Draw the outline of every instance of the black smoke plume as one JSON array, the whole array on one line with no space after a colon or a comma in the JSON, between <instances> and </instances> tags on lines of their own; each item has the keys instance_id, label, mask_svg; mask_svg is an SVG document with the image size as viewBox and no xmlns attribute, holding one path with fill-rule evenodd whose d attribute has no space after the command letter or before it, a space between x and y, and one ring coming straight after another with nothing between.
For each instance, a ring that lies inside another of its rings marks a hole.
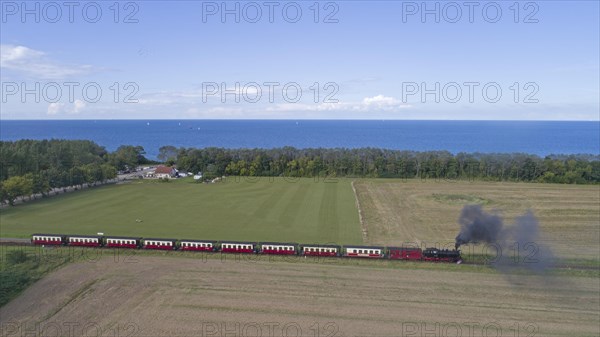
<instances>
[{"instance_id":1,"label":"black smoke plume","mask_svg":"<svg viewBox=\"0 0 600 337\"><path fill-rule=\"evenodd\" d=\"M481 243L479 242L493 243L497 242L503 230L503 223L502 218L496 215L486 213L482 209L480 205L466 205L463 209L459 218L459 222L461 226L461 230L456 239L455 246L457 250L462 244L471 243Z\"/></svg>"},{"instance_id":2,"label":"black smoke plume","mask_svg":"<svg viewBox=\"0 0 600 337\"><path fill-rule=\"evenodd\" d=\"M455 240L456 249L464 244L473 243L486 243L493 248L487 251L496 251L496 256L488 262L501 272L511 272L517 269L530 273L540 274L547 270L555 260L551 250L540 241L540 235L539 222L530 210L515 219L515 223L506 227L501 216L483 211L481 205L467 205L463 209L459 218L461 229Z\"/></svg>"}]
</instances>

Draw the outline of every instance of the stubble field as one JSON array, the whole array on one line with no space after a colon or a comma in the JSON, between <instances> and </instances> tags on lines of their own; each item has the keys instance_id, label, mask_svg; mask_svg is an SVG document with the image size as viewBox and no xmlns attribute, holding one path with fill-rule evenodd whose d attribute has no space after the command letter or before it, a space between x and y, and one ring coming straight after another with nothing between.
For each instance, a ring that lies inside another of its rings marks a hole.
<instances>
[{"instance_id":1,"label":"stubble field","mask_svg":"<svg viewBox=\"0 0 600 337\"><path fill-rule=\"evenodd\" d=\"M250 261L229 256L225 259L193 258L138 256L127 259L102 258L98 260L73 263L46 277L25 291L19 298L0 309L1 322L6 336L27 324L41 330L59 326L63 329L75 323L80 335L102 332L119 331L118 336L419 336L432 331L438 336L472 336L499 335L498 331L504 336L598 336L598 278L556 278L552 283L533 276L521 276L516 284L500 274L461 271L459 265L453 270L425 270L394 268L374 265L351 265L318 260L282 261Z\"/></svg>"}]
</instances>

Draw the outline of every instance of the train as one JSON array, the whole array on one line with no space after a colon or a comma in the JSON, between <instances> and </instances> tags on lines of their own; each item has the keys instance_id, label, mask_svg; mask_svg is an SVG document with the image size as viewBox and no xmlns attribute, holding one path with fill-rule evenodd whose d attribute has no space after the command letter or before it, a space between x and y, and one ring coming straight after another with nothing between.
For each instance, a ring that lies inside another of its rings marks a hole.
<instances>
[{"instance_id":1,"label":"train","mask_svg":"<svg viewBox=\"0 0 600 337\"><path fill-rule=\"evenodd\" d=\"M338 257L416 261L462 263L460 250L429 248L422 249L417 247L397 247L346 245L316 244L307 244L272 242L222 241L205 240L152 238L96 235L76 235L54 234L37 234L32 234L31 243L35 245L52 246L61 246L107 248L138 249L173 251L212 252L248 254L283 255L326 257Z\"/></svg>"}]
</instances>

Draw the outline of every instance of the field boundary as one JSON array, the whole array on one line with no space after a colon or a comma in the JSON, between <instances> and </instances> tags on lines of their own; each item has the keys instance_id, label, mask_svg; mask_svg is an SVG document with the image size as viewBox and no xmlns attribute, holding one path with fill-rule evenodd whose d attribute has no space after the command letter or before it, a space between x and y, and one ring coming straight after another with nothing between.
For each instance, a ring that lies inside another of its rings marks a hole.
<instances>
[{"instance_id":1,"label":"field boundary","mask_svg":"<svg viewBox=\"0 0 600 337\"><path fill-rule=\"evenodd\" d=\"M359 219L363 241L366 244L368 241L368 230L365 224L363 219L362 212L358 195L355 187L355 183L354 179L351 183L351 185L355 199L355 202L358 212Z\"/></svg>"}]
</instances>

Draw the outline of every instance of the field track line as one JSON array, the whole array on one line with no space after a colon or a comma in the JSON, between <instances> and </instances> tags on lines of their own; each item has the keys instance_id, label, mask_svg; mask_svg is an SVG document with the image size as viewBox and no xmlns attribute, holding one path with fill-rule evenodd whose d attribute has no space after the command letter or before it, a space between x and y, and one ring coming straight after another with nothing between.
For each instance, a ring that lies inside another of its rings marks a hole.
<instances>
[{"instance_id":1,"label":"field track line","mask_svg":"<svg viewBox=\"0 0 600 337\"><path fill-rule=\"evenodd\" d=\"M366 226L363 220L362 211L360 205L360 203L354 183L355 183L354 179L351 183L352 189L355 197L355 201L358 212L360 224L361 226L361 230L363 241L366 244L368 241L368 231Z\"/></svg>"}]
</instances>

